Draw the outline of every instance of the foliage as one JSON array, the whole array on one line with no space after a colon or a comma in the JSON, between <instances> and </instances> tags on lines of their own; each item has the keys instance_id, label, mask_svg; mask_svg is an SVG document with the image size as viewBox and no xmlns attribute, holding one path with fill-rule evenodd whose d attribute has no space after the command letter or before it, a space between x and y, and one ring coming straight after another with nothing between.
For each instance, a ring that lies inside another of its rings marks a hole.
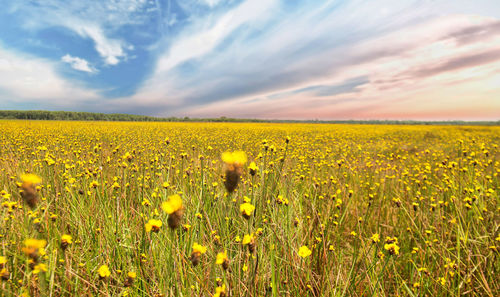
<instances>
[{"instance_id":1,"label":"foliage","mask_svg":"<svg viewBox=\"0 0 500 297\"><path fill-rule=\"evenodd\" d=\"M83 121L132 121L155 122L259 122L263 123L267 122L282 123L316 123L361 124L378 124L401 125L500 125L500 121L452 121L418 121L404 120L400 121L396 120L273 120L229 118L224 116L217 118L208 118L170 117L166 118L127 114L120 114L114 113L110 114L87 112L53 111L29 111L0 110L0 119L40 120L60 120Z\"/></svg>"}]
</instances>

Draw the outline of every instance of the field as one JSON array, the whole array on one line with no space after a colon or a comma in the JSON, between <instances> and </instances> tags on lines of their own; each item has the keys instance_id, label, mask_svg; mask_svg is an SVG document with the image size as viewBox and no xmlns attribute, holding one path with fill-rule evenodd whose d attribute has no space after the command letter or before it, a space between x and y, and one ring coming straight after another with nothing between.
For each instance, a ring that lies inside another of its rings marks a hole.
<instances>
[{"instance_id":1,"label":"field","mask_svg":"<svg viewBox=\"0 0 500 297\"><path fill-rule=\"evenodd\" d=\"M44 121L0 121L0 296L366 296L500 296L500 149L500 127L288 124L48 122Z\"/></svg>"}]
</instances>

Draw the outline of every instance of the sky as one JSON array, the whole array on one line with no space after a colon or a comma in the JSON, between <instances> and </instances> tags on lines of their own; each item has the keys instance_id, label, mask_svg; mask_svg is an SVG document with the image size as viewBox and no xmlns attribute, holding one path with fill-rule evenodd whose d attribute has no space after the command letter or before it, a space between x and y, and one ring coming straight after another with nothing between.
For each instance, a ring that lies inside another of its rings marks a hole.
<instances>
[{"instance_id":1,"label":"sky","mask_svg":"<svg viewBox=\"0 0 500 297\"><path fill-rule=\"evenodd\" d=\"M50 0L0 0L0 110L56 110L138 114L151 116L228 117L271 119L327 120L368 119L396 120L500 120L500 1L496 0L244 0L98 0L76 1Z\"/></svg>"}]
</instances>

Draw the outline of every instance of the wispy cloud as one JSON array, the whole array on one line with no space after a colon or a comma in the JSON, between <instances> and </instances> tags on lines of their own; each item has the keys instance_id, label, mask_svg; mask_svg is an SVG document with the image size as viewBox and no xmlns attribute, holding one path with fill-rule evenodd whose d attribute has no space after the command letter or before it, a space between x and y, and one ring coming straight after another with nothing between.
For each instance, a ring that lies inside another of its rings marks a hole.
<instances>
[{"instance_id":1,"label":"wispy cloud","mask_svg":"<svg viewBox=\"0 0 500 297\"><path fill-rule=\"evenodd\" d=\"M136 25L146 21L148 15L141 12L147 11L151 12L150 8L154 5L145 1L135 0L113 1L75 1L71 2L58 0L47 0L35 4L23 1L17 1L6 5L8 10L13 14L17 14L22 20L22 26L32 30L41 30L49 27L60 26L68 29L76 33L82 37L91 39L94 43L96 52L102 57L105 65L115 65L127 57L127 50L134 48L121 38L114 38L109 35L117 35L116 31L120 28L127 25Z\"/></svg>"},{"instance_id":2,"label":"wispy cloud","mask_svg":"<svg viewBox=\"0 0 500 297\"><path fill-rule=\"evenodd\" d=\"M96 70L92 68L86 60L78 57L74 57L68 54L66 54L60 59L64 62L69 64L73 69L85 72L93 73L97 71Z\"/></svg>"},{"instance_id":3,"label":"wispy cloud","mask_svg":"<svg viewBox=\"0 0 500 297\"><path fill-rule=\"evenodd\" d=\"M500 117L500 103L497 99L500 89L494 82L500 79L500 34L490 35L480 40L471 39L466 43L457 39L455 32L461 32L467 28L490 27L497 21L491 18L464 16L451 16L444 18L437 18L412 27L400 30L360 42L337 61L325 62L331 71L321 71L324 77L318 75L314 81L323 84L298 84L294 89L284 89L285 97L275 92L263 92L257 95L247 95L235 100L205 104L182 111L195 116L217 116L226 115L249 116L257 114L263 118L340 118L344 119L367 118L431 119L457 116L461 118L476 119L483 117L494 119ZM356 92L340 92L327 95L314 92L323 89L326 82L336 82L340 85L355 77L364 77L366 80L356 87ZM484 43L490 45L486 49Z\"/></svg>"},{"instance_id":4,"label":"wispy cloud","mask_svg":"<svg viewBox=\"0 0 500 297\"><path fill-rule=\"evenodd\" d=\"M57 66L55 63L39 58L24 54L20 54L12 51L4 47L0 43L0 88L1 92L0 102L6 103L10 102L29 103L32 109L43 108L52 108L61 107L68 108L78 103L93 101L99 98L99 94L95 91L87 89L58 75L56 70Z\"/></svg>"},{"instance_id":5,"label":"wispy cloud","mask_svg":"<svg viewBox=\"0 0 500 297\"><path fill-rule=\"evenodd\" d=\"M73 84L83 92L95 87L89 100L80 101L82 109L115 112L129 112L163 116L231 116L273 118L426 118L440 119L447 117L496 119L500 117L499 88L495 82L500 79L500 3L484 0L471 1L391 0L262 1L248 0L105 0L66 2L59 0L47 0L39 3L1 0L6 8L0 15L9 17L5 24L16 23L30 40L48 40L40 44L55 44L53 48L31 45L17 46L19 51L9 49L11 54L49 64L53 75L67 87ZM62 61L74 68L95 75L84 75L55 66ZM30 94L22 90L10 87L9 93ZM17 40L14 35L9 41L16 47ZM32 51L33 47L40 51L39 58ZM96 105L97 99L106 104Z\"/></svg>"}]
</instances>

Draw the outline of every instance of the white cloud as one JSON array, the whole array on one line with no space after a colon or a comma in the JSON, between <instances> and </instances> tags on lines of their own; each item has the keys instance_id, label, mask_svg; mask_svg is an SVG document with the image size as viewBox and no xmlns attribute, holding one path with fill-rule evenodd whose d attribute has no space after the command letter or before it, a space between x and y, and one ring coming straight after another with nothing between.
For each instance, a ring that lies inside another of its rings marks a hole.
<instances>
[{"instance_id":1,"label":"white cloud","mask_svg":"<svg viewBox=\"0 0 500 297\"><path fill-rule=\"evenodd\" d=\"M56 64L43 59L17 53L4 48L0 45L0 101L29 102L43 105L45 106L56 105L60 107L70 107L78 102L84 102L90 100L95 100L99 98L96 92L77 85L59 76L55 70Z\"/></svg>"},{"instance_id":2,"label":"white cloud","mask_svg":"<svg viewBox=\"0 0 500 297\"><path fill-rule=\"evenodd\" d=\"M78 57L74 57L68 54L66 54L60 59L64 62L69 64L73 69L86 72L92 73L96 72L96 70L92 68L86 60Z\"/></svg>"},{"instance_id":3,"label":"white cloud","mask_svg":"<svg viewBox=\"0 0 500 297\"><path fill-rule=\"evenodd\" d=\"M221 0L201 0L202 3L204 3L210 7L214 7L218 5L218 4L223 1Z\"/></svg>"},{"instance_id":4,"label":"white cloud","mask_svg":"<svg viewBox=\"0 0 500 297\"><path fill-rule=\"evenodd\" d=\"M116 37L116 31L126 25L132 25L141 24L149 20L150 14L156 12L149 10L156 5L150 1L140 0L107 1L103 0L90 1L75 1L45 0L34 5L30 2L20 1L15 1L6 5L9 12L16 15L22 19L22 26L27 29L36 30L54 26L62 26L76 33L82 37L91 39L94 43L96 51L103 60L106 65L116 65L127 58L127 50L130 51L133 47L121 38Z\"/></svg>"},{"instance_id":5,"label":"white cloud","mask_svg":"<svg viewBox=\"0 0 500 297\"><path fill-rule=\"evenodd\" d=\"M127 57L123 47L123 43L119 40L106 37L101 28L95 25L81 25L72 23L67 25L73 28L78 34L84 37L89 37L94 41L96 50L99 54L104 60L105 64L110 65L115 65L119 63L121 58Z\"/></svg>"},{"instance_id":6,"label":"white cloud","mask_svg":"<svg viewBox=\"0 0 500 297\"><path fill-rule=\"evenodd\" d=\"M484 119L497 120L500 116L500 101L498 101L500 74L500 24L497 19L475 16L454 15L439 18L408 28L402 29L355 44L349 51L342 49L330 52L330 56L340 55L345 62L336 64L335 70L280 90L242 96L227 101L210 103L184 109L185 114L192 116L216 116L229 115L239 117L326 119L371 119L375 118L390 119L446 119L458 119L471 120ZM359 76L368 77L368 82L358 87L356 92L338 94L330 96L316 96L310 92L292 93L296 90L323 84L338 84ZM287 96L275 96L281 92L287 92ZM303 62L314 66L313 60ZM298 66L297 71L305 68ZM324 56L316 58L325 60Z\"/></svg>"},{"instance_id":7,"label":"white cloud","mask_svg":"<svg viewBox=\"0 0 500 297\"><path fill-rule=\"evenodd\" d=\"M202 56L212 51L220 42L237 28L245 23L254 22L260 22L271 16L271 11L277 4L276 0L257 1L247 0L235 8L229 11L220 17L214 25L208 26L202 21L185 30L179 39L175 40L172 46L166 54L160 57L157 66L156 73L166 72L185 61Z\"/></svg>"}]
</instances>

